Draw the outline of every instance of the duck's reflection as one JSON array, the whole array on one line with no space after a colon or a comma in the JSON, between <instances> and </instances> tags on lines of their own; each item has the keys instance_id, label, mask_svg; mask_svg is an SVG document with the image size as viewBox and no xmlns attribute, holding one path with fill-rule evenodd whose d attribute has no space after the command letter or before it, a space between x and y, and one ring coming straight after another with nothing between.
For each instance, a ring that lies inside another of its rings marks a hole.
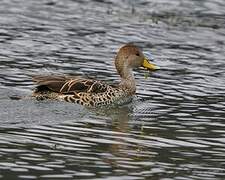
<instances>
[{"instance_id":1,"label":"duck's reflection","mask_svg":"<svg viewBox=\"0 0 225 180\"><path fill-rule=\"evenodd\" d=\"M140 154L141 147L142 146L135 142L131 142L132 137L130 132L133 131L133 126L130 122L135 120L135 117L133 116L135 109L136 108L132 105L129 106L127 105L124 106L105 110L104 113L107 117L111 117L108 119L112 122L111 123L107 123L111 125L111 130L116 133L111 136L114 143L109 144L107 151L111 153L111 157L103 157L104 161L108 163L112 166L121 166L121 160L123 163L125 159L128 160L137 160L138 158L138 154ZM140 134L141 132L141 127L140 129Z\"/></svg>"}]
</instances>

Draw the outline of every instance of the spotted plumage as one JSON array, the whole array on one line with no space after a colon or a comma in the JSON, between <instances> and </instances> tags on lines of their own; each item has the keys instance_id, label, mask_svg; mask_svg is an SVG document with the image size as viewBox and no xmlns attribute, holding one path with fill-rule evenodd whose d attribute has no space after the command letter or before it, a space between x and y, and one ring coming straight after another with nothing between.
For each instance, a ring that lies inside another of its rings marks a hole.
<instances>
[{"instance_id":1,"label":"spotted plumage","mask_svg":"<svg viewBox=\"0 0 225 180\"><path fill-rule=\"evenodd\" d=\"M128 44L120 48L115 58L115 64L117 71L121 78L121 82L116 85L110 85L100 81L96 80L80 78L81 77L65 76L55 76L51 75L49 76L37 76L33 77L33 81L38 85L33 92L32 96L38 100L51 99L60 100L78 104L86 106L95 107L112 104L113 103L119 103L135 94L136 86L132 70L141 66L142 66L150 70L154 70L159 69L156 65L150 64L144 56L142 52L139 48L132 44Z\"/></svg>"}]
</instances>

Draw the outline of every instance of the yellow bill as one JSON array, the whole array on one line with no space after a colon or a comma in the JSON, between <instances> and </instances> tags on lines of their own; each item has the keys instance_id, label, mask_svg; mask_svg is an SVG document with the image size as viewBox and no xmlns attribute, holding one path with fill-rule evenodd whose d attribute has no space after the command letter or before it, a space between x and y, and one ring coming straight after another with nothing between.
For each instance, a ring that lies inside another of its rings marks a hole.
<instances>
[{"instance_id":1,"label":"yellow bill","mask_svg":"<svg viewBox=\"0 0 225 180\"><path fill-rule=\"evenodd\" d=\"M158 70L160 69L160 67L153 64L149 62L150 61L146 58L145 57L143 64L142 65L143 67L148 69L149 70L153 70L151 71Z\"/></svg>"}]
</instances>

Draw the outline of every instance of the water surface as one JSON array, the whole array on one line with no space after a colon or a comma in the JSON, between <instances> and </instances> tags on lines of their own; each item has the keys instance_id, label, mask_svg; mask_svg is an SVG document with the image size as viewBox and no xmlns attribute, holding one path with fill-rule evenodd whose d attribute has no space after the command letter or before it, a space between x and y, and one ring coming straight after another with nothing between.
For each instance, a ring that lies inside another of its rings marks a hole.
<instances>
[{"instance_id":1,"label":"water surface","mask_svg":"<svg viewBox=\"0 0 225 180\"><path fill-rule=\"evenodd\" d=\"M224 49L225 35L225 2L221 0L177 1L154 0L128 1L96 0L74 1L70 0L62 1L6 0L1 2L0 9L0 178L5 179L157 179L225 179L225 162L224 158L225 148L225 103L224 99L225 81L225 53ZM118 107L96 110L91 110L74 104L51 101L40 102L28 99L16 101L8 98L15 95L25 96L30 95L34 86L31 79L33 75L42 74L65 74L96 78L110 82L119 80L112 61L119 46L129 42L133 42L154 56L154 62L161 66L162 70L148 74L149 78L145 79L145 70L139 70L134 73L137 80L137 94L132 103Z\"/></svg>"}]
</instances>

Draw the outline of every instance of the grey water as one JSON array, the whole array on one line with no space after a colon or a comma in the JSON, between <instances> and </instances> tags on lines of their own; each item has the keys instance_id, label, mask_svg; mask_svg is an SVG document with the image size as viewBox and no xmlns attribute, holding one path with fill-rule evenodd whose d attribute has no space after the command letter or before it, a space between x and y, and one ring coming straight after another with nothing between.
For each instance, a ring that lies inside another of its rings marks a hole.
<instances>
[{"instance_id":1,"label":"grey water","mask_svg":"<svg viewBox=\"0 0 225 180\"><path fill-rule=\"evenodd\" d=\"M205 179L225 179L225 173L225 32L225 0L172 0L142 0L138 1L120 0L39 0L1 0L0 5L0 179L162 179L166 180ZM11 100L10 96L29 96L33 90L32 76L47 74L64 74L95 78L109 82L118 81L118 76L115 70L113 60L119 47L128 42L132 42L138 45L147 53L151 53L154 58L154 63L160 66L162 70L150 73L143 70L136 70L135 75L137 82L137 95L131 103L116 107L95 110L82 107L78 105L53 101L36 101L31 99Z\"/></svg>"}]
</instances>

